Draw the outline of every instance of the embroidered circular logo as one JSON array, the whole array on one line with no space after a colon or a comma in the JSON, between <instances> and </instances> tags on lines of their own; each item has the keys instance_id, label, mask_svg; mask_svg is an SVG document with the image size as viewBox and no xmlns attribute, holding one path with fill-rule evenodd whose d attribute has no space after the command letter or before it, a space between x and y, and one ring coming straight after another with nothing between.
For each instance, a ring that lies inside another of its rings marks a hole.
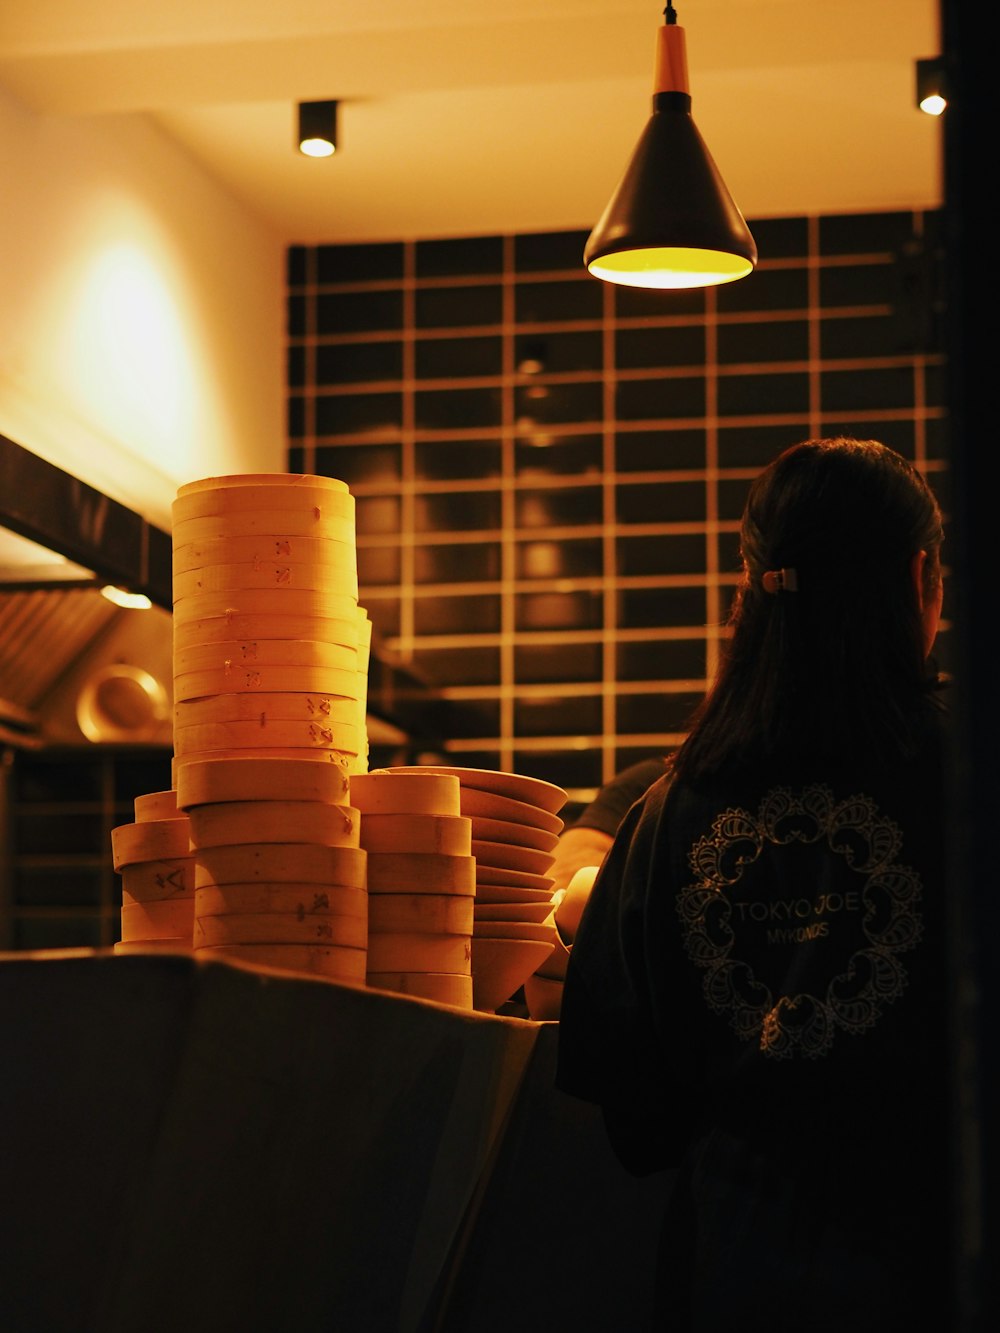
<instances>
[{"instance_id":1,"label":"embroidered circular logo","mask_svg":"<svg viewBox=\"0 0 1000 1333\"><path fill-rule=\"evenodd\" d=\"M897 861L903 837L897 824L881 815L871 798L859 794L837 803L830 789L816 784L796 794L784 787L769 790L755 815L736 807L724 811L690 851L689 861L696 880L679 891L677 901L687 954L704 973L703 992L710 1009L725 1016L741 1040L756 1040L764 1056L784 1060L799 1055L815 1059L827 1053L838 1030L856 1035L869 1030L906 987L907 974L898 955L915 947L923 932L920 876Z\"/></svg>"}]
</instances>

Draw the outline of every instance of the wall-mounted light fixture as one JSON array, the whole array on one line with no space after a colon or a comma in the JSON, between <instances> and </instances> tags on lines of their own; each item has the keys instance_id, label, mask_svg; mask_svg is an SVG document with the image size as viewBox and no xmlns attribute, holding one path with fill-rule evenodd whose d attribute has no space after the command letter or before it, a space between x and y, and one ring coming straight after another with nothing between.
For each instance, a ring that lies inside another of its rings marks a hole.
<instances>
[{"instance_id":1,"label":"wall-mounted light fixture","mask_svg":"<svg viewBox=\"0 0 1000 1333\"><path fill-rule=\"evenodd\" d=\"M947 106L948 96L945 63L942 56L916 60L916 103L918 108L927 114L935 116L941 115Z\"/></svg>"},{"instance_id":2,"label":"wall-mounted light fixture","mask_svg":"<svg viewBox=\"0 0 1000 1333\"><path fill-rule=\"evenodd\" d=\"M691 117L684 32L677 24L676 11L668 0L664 25L659 31L652 114L616 189L584 248L584 262L590 273L609 282L646 288L688 288L721 284L749 275L757 263L757 246Z\"/></svg>"},{"instance_id":3,"label":"wall-mounted light fixture","mask_svg":"<svg viewBox=\"0 0 1000 1333\"><path fill-rule=\"evenodd\" d=\"M303 102L298 104L298 124L297 147L300 152L311 157L328 157L336 151L337 141L337 124L338 102L333 100Z\"/></svg>"},{"instance_id":4,"label":"wall-mounted light fixture","mask_svg":"<svg viewBox=\"0 0 1000 1333\"><path fill-rule=\"evenodd\" d=\"M147 595L133 592L115 585L106 585L101 587L100 592L107 600L124 609L146 610L152 608L152 601Z\"/></svg>"}]
</instances>

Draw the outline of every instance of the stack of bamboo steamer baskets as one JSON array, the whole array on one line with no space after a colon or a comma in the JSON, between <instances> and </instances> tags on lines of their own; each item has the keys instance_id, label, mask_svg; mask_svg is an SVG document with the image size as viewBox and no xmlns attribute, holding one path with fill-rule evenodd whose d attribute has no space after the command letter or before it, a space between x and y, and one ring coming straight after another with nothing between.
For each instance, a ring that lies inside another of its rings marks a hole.
<instances>
[{"instance_id":1,"label":"stack of bamboo steamer baskets","mask_svg":"<svg viewBox=\"0 0 1000 1333\"><path fill-rule=\"evenodd\" d=\"M359 846L359 812L349 804L349 778L338 765L278 756L274 757L204 758L180 767L176 799L189 815L194 859L193 948L204 957L230 956L248 962L320 975L353 985L365 983L367 938L366 856Z\"/></svg>"},{"instance_id":2,"label":"stack of bamboo steamer baskets","mask_svg":"<svg viewBox=\"0 0 1000 1333\"><path fill-rule=\"evenodd\" d=\"M367 855L369 924L366 979L369 986L470 1009L474 1006L471 958L476 882L475 859L471 852L471 820L461 814L459 780L452 775L378 770L350 778L351 799L361 816L360 842Z\"/></svg>"},{"instance_id":3,"label":"stack of bamboo steamer baskets","mask_svg":"<svg viewBox=\"0 0 1000 1333\"><path fill-rule=\"evenodd\" d=\"M293 474L247 474L199 480L180 487L172 507L173 587L174 785L179 806L190 818L196 892L192 939L194 948L363 984L365 977L364 853L360 850L358 813L350 804L349 775L367 772L367 679L371 626L358 598L353 496L341 480Z\"/></svg>"},{"instance_id":4,"label":"stack of bamboo steamer baskets","mask_svg":"<svg viewBox=\"0 0 1000 1333\"><path fill-rule=\"evenodd\" d=\"M334 479L294 474L248 474L195 481L181 487L172 505L173 611L174 770L193 756L323 758L354 772L367 769L366 712L370 623L358 600L354 499L345 483Z\"/></svg>"},{"instance_id":5,"label":"stack of bamboo steamer baskets","mask_svg":"<svg viewBox=\"0 0 1000 1333\"><path fill-rule=\"evenodd\" d=\"M116 953L186 950L192 949L194 909L194 862L190 842L190 820L177 805L175 790L139 795L134 802L135 822L111 829L113 867L122 878L122 895L120 940L113 946Z\"/></svg>"}]
</instances>

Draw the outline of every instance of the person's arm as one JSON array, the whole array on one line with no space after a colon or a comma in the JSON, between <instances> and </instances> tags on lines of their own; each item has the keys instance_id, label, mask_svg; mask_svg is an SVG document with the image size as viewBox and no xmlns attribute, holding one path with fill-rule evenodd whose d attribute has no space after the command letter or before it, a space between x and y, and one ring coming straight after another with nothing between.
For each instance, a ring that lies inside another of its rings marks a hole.
<instances>
[{"instance_id":1,"label":"person's arm","mask_svg":"<svg viewBox=\"0 0 1000 1333\"><path fill-rule=\"evenodd\" d=\"M553 894L567 888L577 871L583 868L599 865L613 842L613 835L599 828L573 825L562 833L553 854L553 862L547 874L554 880Z\"/></svg>"},{"instance_id":2,"label":"person's arm","mask_svg":"<svg viewBox=\"0 0 1000 1333\"><path fill-rule=\"evenodd\" d=\"M552 953L539 967L537 975L545 981L544 994L538 994L529 981L524 991L531 1018L549 1019L558 1018L560 1001L553 987L561 988L571 947L598 871L628 810L666 770L666 760L652 759L630 766L605 785L572 825L565 829L560 836L549 873L554 882L552 897L553 912L558 938Z\"/></svg>"},{"instance_id":3,"label":"person's arm","mask_svg":"<svg viewBox=\"0 0 1000 1333\"><path fill-rule=\"evenodd\" d=\"M628 810L666 770L666 761L658 758L639 762L622 771L602 787L595 799L586 807L574 823L561 834L549 874L554 879L553 896L556 903L556 921L562 941L568 945L572 943L594 876L577 876L578 871L599 867L612 844L616 833Z\"/></svg>"},{"instance_id":4,"label":"person's arm","mask_svg":"<svg viewBox=\"0 0 1000 1333\"><path fill-rule=\"evenodd\" d=\"M587 861L576 870L565 888L553 895L554 911L553 915L559 936L560 943L567 949L571 947L592 887L600 867L600 861Z\"/></svg>"}]
</instances>

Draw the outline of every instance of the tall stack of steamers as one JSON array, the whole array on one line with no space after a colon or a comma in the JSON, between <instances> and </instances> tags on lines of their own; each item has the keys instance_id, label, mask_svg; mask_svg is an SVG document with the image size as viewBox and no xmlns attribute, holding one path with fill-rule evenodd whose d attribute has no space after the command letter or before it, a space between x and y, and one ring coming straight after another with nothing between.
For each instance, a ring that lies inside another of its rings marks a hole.
<instances>
[{"instance_id":1,"label":"tall stack of steamers","mask_svg":"<svg viewBox=\"0 0 1000 1333\"><path fill-rule=\"evenodd\" d=\"M442 777L424 774L430 808L398 779L371 785L366 723L371 624L358 598L354 498L341 480L291 474L247 474L194 481L180 488L172 506L174 748L171 791L136 798L135 822L112 830L112 850L123 893L120 953L175 948L389 988L472 1008L470 949L473 866L467 819L461 819L456 789L440 808ZM369 923L369 844L380 828L377 856L386 869L424 851L412 823L422 813L427 829L460 829L462 846L436 853L457 860L434 868L442 883L452 874L456 901L425 891L409 899L407 882L382 875L381 920ZM351 777L372 822L369 838L363 837L363 811L352 800ZM386 811L380 803L389 789L405 801L401 811ZM375 924L378 959L368 960L371 924ZM418 975L423 970L451 975L431 982Z\"/></svg>"}]
</instances>

